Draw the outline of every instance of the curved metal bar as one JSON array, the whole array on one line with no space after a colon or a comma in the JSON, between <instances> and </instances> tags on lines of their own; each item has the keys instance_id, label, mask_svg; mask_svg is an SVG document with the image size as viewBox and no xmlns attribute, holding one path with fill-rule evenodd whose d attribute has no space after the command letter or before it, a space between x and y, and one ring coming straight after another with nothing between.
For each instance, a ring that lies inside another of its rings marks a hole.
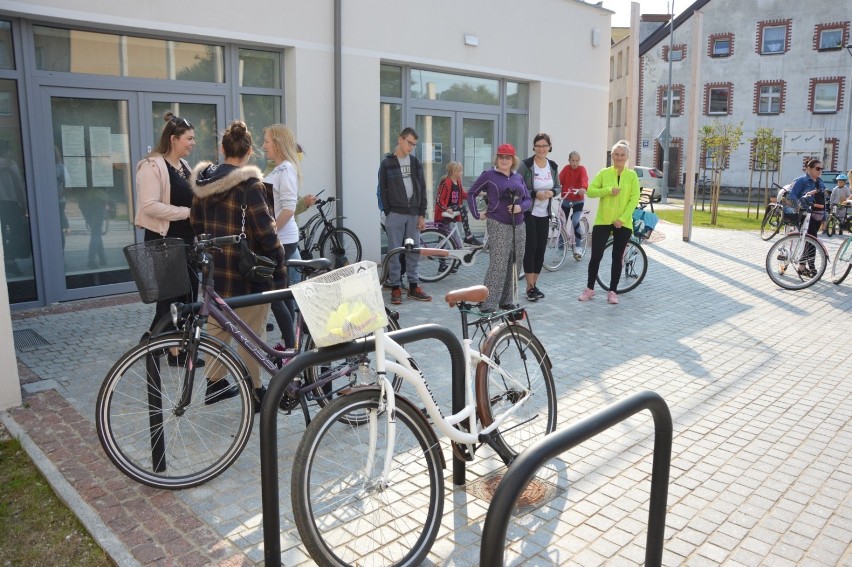
<instances>
[{"instance_id":1,"label":"curved metal bar","mask_svg":"<svg viewBox=\"0 0 852 567\"><path fill-rule=\"evenodd\" d=\"M563 430L551 433L524 451L511 465L497 488L487 513L481 541L480 567L497 567L503 565L506 535L511 514L517 500L536 473L546 462L579 444L618 424L634 414L645 409L650 410L654 418L655 428L648 530L645 566L658 566L662 563L667 495L670 469L673 426L670 411L662 397L651 391L644 391L617 402Z\"/></svg>"},{"instance_id":2,"label":"curved metal bar","mask_svg":"<svg viewBox=\"0 0 852 567\"><path fill-rule=\"evenodd\" d=\"M375 337L305 352L296 356L272 378L262 404L260 416L260 448L262 503L265 565L275 567L281 566L278 470L278 441L277 437L278 403L283 396L289 383L307 368L362 353L375 351ZM454 333L446 327L435 324L427 324L390 332L388 336L398 343L403 344L428 339L438 339L446 345L451 360L453 400L453 408L459 402L464 407L464 357L461 343ZM454 458L454 475L457 464ZM459 461L461 468L464 463Z\"/></svg>"}]
</instances>

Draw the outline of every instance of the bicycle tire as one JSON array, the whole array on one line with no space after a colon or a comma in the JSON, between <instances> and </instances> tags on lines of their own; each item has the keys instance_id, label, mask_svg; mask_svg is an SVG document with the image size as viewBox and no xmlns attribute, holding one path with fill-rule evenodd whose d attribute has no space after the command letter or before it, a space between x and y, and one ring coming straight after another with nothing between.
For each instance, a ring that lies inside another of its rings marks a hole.
<instances>
[{"instance_id":1,"label":"bicycle tire","mask_svg":"<svg viewBox=\"0 0 852 567\"><path fill-rule=\"evenodd\" d=\"M764 217L761 224L761 239L765 241L771 240L774 236L778 234L783 223L783 212L781 207L768 205Z\"/></svg>"},{"instance_id":2,"label":"bicycle tire","mask_svg":"<svg viewBox=\"0 0 852 567\"><path fill-rule=\"evenodd\" d=\"M378 484L384 466L388 412L380 410L379 388L366 388L335 399L309 424L294 455L291 491L294 519L303 543L311 557L320 565L419 565L426 557L441 526L444 498L443 460L438 440L422 413L401 395L396 397L394 449L391 475L386 486ZM376 417L370 424L357 427L347 424L347 414L351 412L360 413L369 412Z\"/></svg>"},{"instance_id":3,"label":"bicycle tire","mask_svg":"<svg viewBox=\"0 0 852 567\"><path fill-rule=\"evenodd\" d=\"M532 397L497 430L491 443L500 456L512 458L523 452L529 446L555 430L557 411L556 393L551 362L542 344L528 328L514 323L500 325L490 332L480 352L532 392ZM495 417L506 411L518 401L521 393L517 391L517 386L508 384L503 376L484 361L477 364L475 388L477 400L478 416L483 427L491 426Z\"/></svg>"},{"instance_id":4,"label":"bicycle tire","mask_svg":"<svg viewBox=\"0 0 852 567\"><path fill-rule=\"evenodd\" d=\"M835 253L832 264L831 273L831 282L837 285L841 284L849 274L852 269L852 262L840 259L841 255L847 247L852 246L852 237L848 237L841 245ZM845 263L845 269L843 266Z\"/></svg>"},{"instance_id":5,"label":"bicycle tire","mask_svg":"<svg viewBox=\"0 0 852 567\"><path fill-rule=\"evenodd\" d=\"M567 232L565 225L557 221L549 221L548 236L545 244L545 248L543 266L547 271L553 272L557 270L564 264L570 244L571 240Z\"/></svg>"},{"instance_id":6,"label":"bicycle tire","mask_svg":"<svg viewBox=\"0 0 852 567\"><path fill-rule=\"evenodd\" d=\"M580 220L580 225L581 239L579 244L575 243L575 252L574 256L576 261L580 261L585 255L588 243L588 237L590 233L590 228L588 219L584 216ZM578 258L576 250L580 250Z\"/></svg>"},{"instance_id":7,"label":"bicycle tire","mask_svg":"<svg viewBox=\"0 0 852 567\"><path fill-rule=\"evenodd\" d=\"M625 248L622 273L616 290L616 294L622 294L633 290L642 282L647 272L648 265L647 256L642 246L631 239ZM605 274L608 278L611 272L612 252L607 250L613 246L613 240L610 239L605 248L596 279L601 288L610 292L609 281L605 282L600 274Z\"/></svg>"},{"instance_id":8,"label":"bicycle tire","mask_svg":"<svg viewBox=\"0 0 852 567\"><path fill-rule=\"evenodd\" d=\"M360 262L362 257L362 246L360 240L354 232L347 228L342 228L338 227L330 231L326 231L321 235L318 246L321 257L331 260L333 269L336 269L353 263Z\"/></svg>"},{"instance_id":9,"label":"bicycle tire","mask_svg":"<svg viewBox=\"0 0 852 567\"><path fill-rule=\"evenodd\" d=\"M107 455L120 471L137 482L160 489L179 489L197 486L214 478L226 470L239 456L249 439L254 419L253 395L245 366L232 350L216 339L206 335L201 337L197 356L205 361L205 366L196 367L191 404L178 416L173 410L180 397L184 379L184 366L171 366L164 360L160 360L170 348L181 348L186 337L181 332L154 337L134 347L119 359L105 377L96 401L96 424L99 440ZM221 375L237 388L240 395L208 405L204 403L206 377L214 373ZM162 457L154 456L151 443L160 440L164 452ZM149 375L153 385L149 395L148 387ZM149 354L153 373L148 373ZM157 402L165 402L164 407L156 408ZM152 430L156 430L156 437L152 439Z\"/></svg>"},{"instance_id":10,"label":"bicycle tire","mask_svg":"<svg viewBox=\"0 0 852 567\"><path fill-rule=\"evenodd\" d=\"M819 280L825 272L827 267L827 253L819 241L811 235L805 235L805 242L813 246L815 253L813 261L814 269L810 269L811 262L803 256L805 250L799 251L798 242L801 234L793 233L778 240L770 249L766 257L765 266L767 273L772 281L784 289L795 290L804 289L811 286ZM796 268L801 264L806 264L808 269L804 274Z\"/></svg>"},{"instance_id":11,"label":"bicycle tire","mask_svg":"<svg viewBox=\"0 0 852 567\"><path fill-rule=\"evenodd\" d=\"M418 276L421 281L429 283L440 281L449 275L453 270L458 269L460 262L454 259L430 257L420 257L418 264ZM427 228L420 232L420 247L431 248L436 248L448 250L454 250L459 249L452 237L438 229L432 228Z\"/></svg>"},{"instance_id":12,"label":"bicycle tire","mask_svg":"<svg viewBox=\"0 0 852 567\"><path fill-rule=\"evenodd\" d=\"M368 382L359 379L361 375L360 370L356 370L356 376L352 380L350 376L346 376L346 386L334 385L334 381L312 390L311 397L322 408L328 405L333 398L335 392L349 386L358 387L367 384L375 384L372 380ZM361 357L357 356L346 360L334 361L318 366L311 367L305 370L305 385L315 384L327 372L333 370L341 370L356 363L360 366ZM404 381L401 376L394 374L388 376L395 391L398 393ZM385 329L387 333L401 328L397 320L387 313L388 323ZM311 350L316 347L309 333L305 339L304 350ZM350 422L354 425L363 424L367 419L359 417Z\"/></svg>"}]
</instances>

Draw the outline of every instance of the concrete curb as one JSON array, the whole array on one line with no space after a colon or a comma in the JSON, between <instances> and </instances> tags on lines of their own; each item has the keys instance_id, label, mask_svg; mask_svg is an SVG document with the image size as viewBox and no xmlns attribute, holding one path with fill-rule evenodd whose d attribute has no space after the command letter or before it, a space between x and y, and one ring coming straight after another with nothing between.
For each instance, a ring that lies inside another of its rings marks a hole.
<instances>
[{"instance_id":1,"label":"concrete curb","mask_svg":"<svg viewBox=\"0 0 852 567\"><path fill-rule=\"evenodd\" d=\"M132 567L143 565L134 558L130 551L101 519L95 511L61 474L49 459L11 416L8 412L4 411L0 413L0 419L11 435L18 440L33 462L59 497L77 517L98 544L117 565Z\"/></svg>"}]
</instances>

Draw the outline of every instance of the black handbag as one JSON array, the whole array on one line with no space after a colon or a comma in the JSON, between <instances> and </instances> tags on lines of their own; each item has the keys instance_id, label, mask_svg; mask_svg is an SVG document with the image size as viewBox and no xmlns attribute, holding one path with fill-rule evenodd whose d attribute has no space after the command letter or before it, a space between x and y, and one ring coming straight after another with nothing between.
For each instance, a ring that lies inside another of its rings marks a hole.
<instances>
[{"instance_id":1,"label":"black handbag","mask_svg":"<svg viewBox=\"0 0 852 567\"><path fill-rule=\"evenodd\" d=\"M276 265L276 261L266 256L257 254L250 249L245 231L247 201L247 187L243 187L241 210L242 210L240 250L240 258L238 268L243 278L248 281L254 283L263 283L268 281L274 276Z\"/></svg>"}]
</instances>

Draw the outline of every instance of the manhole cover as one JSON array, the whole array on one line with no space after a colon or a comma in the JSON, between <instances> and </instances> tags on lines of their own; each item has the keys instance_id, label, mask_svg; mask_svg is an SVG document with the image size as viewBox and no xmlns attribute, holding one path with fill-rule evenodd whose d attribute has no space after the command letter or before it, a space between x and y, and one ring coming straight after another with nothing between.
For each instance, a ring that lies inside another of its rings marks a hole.
<instances>
[{"instance_id":1,"label":"manhole cover","mask_svg":"<svg viewBox=\"0 0 852 567\"><path fill-rule=\"evenodd\" d=\"M533 478L517 500L513 515L522 516L538 508L552 499L563 490L552 483L538 478ZM504 472L495 472L470 483L467 487L468 492L481 499L490 502L504 476Z\"/></svg>"},{"instance_id":2,"label":"manhole cover","mask_svg":"<svg viewBox=\"0 0 852 567\"><path fill-rule=\"evenodd\" d=\"M22 329L20 330L13 331L14 346L16 350L21 352L35 349L41 346L50 344L40 335L32 329Z\"/></svg>"}]
</instances>

